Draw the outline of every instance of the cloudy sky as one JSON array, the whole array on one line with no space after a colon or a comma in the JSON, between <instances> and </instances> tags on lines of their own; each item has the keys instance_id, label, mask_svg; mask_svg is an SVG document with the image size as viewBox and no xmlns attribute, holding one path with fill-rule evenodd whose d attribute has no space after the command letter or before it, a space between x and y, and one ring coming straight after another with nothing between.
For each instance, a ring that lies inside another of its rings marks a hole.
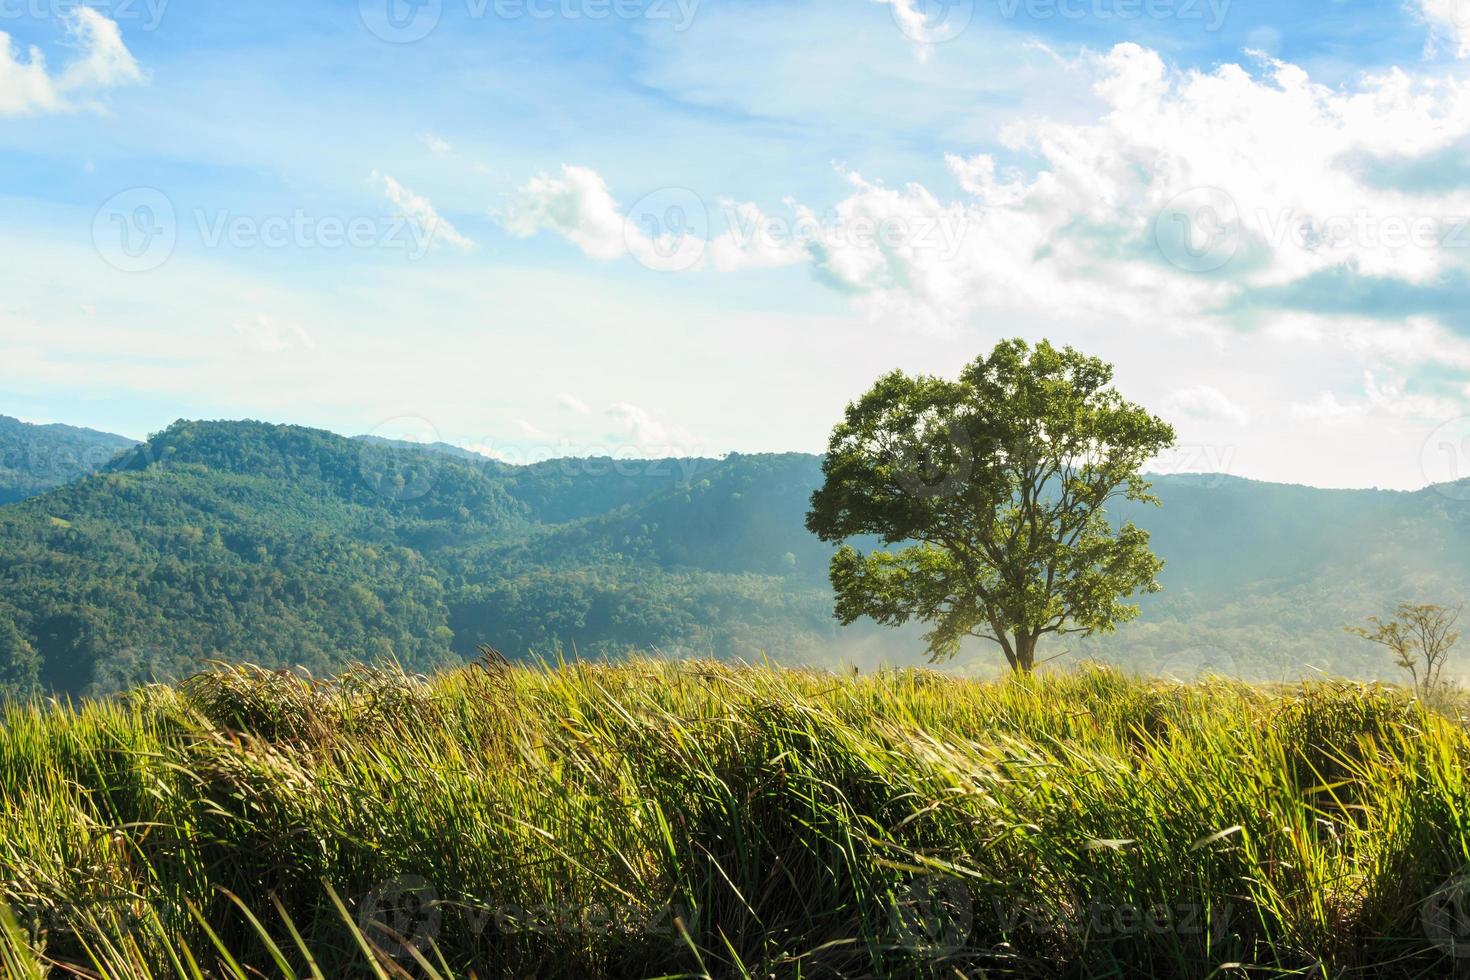
<instances>
[{"instance_id":1,"label":"cloudy sky","mask_svg":"<svg viewBox=\"0 0 1470 980\"><path fill-rule=\"evenodd\" d=\"M950 374L1003 336L1050 337L1111 359L1123 391L1177 423L1182 447L1156 466L1321 485L1414 488L1470 471L1470 0L830 0L344 0L288 2L0 0L0 413L145 435L180 417L249 417L452 441L515 460L565 454L819 450L842 405L889 368Z\"/></svg>"}]
</instances>

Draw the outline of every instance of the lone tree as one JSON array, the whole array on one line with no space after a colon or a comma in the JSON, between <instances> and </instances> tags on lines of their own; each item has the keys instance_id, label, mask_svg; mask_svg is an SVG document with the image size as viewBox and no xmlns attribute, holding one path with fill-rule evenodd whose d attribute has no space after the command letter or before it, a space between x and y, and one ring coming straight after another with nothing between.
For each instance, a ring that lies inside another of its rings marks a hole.
<instances>
[{"instance_id":1,"label":"lone tree","mask_svg":"<svg viewBox=\"0 0 1470 980\"><path fill-rule=\"evenodd\" d=\"M1349 627L1348 631L1387 648L1394 656L1396 664L1409 673L1413 687L1421 698L1428 698L1438 690L1450 650L1461 636L1456 627L1461 611L1459 607L1452 609L1434 604L1416 604L1404 602L1398 606L1393 617L1386 619L1376 616L1368 618L1369 627Z\"/></svg>"},{"instance_id":2,"label":"lone tree","mask_svg":"<svg viewBox=\"0 0 1470 980\"><path fill-rule=\"evenodd\" d=\"M1148 533L1129 523L1110 525L1104 507L1116 498L1157 503L1140 471L1145 462L1174 443L1174 429L1110 388L1112 366L1074 349L1006 340L965 368L956 381L892 372L846 410L845 419L833 430L823 467L825 483L813 496L806 527L829 543L869 535L899 549L864 552L844 543L830 562L838 618L846 625L865 615L890 626L916 619L931 626L925 637L932 660L951 658L966 635L998 643L1013 671L1029 673L1035 665L1037 642L1045 634L1102 633L1137 615L1138 607L1122 601L1136 592L1155 592L1162 563L1150 550Z\"/></svg>"}]
</instances>

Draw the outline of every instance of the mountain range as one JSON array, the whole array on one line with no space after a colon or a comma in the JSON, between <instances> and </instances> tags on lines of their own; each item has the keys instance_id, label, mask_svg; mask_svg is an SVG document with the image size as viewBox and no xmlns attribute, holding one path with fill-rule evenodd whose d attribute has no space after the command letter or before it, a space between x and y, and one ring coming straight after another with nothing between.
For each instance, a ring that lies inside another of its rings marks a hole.
<instances>
[{"instance_id":1,"label":"mountain range","mask_svg":"<svg viewBox=\"0 0 1470 980\"><path fill-rule=\"evenodd\" d=\"M508 655L617 655L631 650L866 666L922 661L918 630L836 625L825 571L831 551L802 526L808 499L821 480L820 456L795 453L645 460L570 458L516 467L452 447L387 442L261 422L178 422L142 443L90 431L3 420L5 487L15 501L0 507L0 691L104 694L225 658L329 672L355 660L391 658L420 671L463 660L487 642ZM1105 659L1136 670L1184 676L1206 671L1272 680L1324 673L1374 677L1392 674L1385 654L1342 629L1401 600L1456 602L1470 582L1470 485L1440 486L1413 492L1317 489L1213 475L1155 477L1160 506L1127 505L1116 512L1151 530L1154 548L1166 561L1162 593L1143 598L1141 616L1112 635L1058 645L1041 659ZM977 673L996 670L996 654L976 644L954 666Z\"/></svg>"},{"instance_id":2,"label":"mountain range","mask_svg":"<svg viewBox=\"0 0 1470 980\"><path fill-rule=\"evenodd\" d=\"M96 471L120 451L136 444L134 440L104 432L58 424L41 425L29 424L8 416L0 415L0 505L17 501L75 480Z\"/></svg>"}]
</instances>

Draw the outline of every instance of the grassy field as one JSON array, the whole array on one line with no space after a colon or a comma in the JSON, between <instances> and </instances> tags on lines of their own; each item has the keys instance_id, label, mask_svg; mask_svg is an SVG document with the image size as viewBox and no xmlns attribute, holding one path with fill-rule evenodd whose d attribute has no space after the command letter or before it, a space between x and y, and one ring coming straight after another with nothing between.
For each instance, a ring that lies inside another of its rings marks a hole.
<instances>
[{"instance_id":1,"label":"grassy field","mask_svg":"<svg viewBox=\"0 0 1470 980\"><path fill-rule=\"evenodd\" d=\"M361 668L329 684L235 667L110 702L9 708L0 734L0 886L12 912L0 929L0 970L8 977L554 977L1447 976L1470 962L1470 820L1469 739L1461 724L1391 689L1342 684L1271 690L1220 682L1188 686L1135 680L1102 670L985 685L918 670L859 677L692 662L466 670L428 680Z\"/></svg>"}]
</instances>

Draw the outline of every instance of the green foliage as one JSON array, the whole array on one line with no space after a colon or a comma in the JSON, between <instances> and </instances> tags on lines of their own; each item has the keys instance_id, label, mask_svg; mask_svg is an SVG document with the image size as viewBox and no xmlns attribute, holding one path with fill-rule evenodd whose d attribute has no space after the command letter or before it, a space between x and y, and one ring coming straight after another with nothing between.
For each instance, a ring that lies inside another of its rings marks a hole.
<instances>
[{"instance_id":1,"label":"green foliage","mask_svg":"<svg viewBox=\"0 0 1470 980\"><path fill-rule=\"evenodd\" d=\"M14 623L14 614L4 606L0 604L0 702L9 699L28 698L39 692L41 661L34 648L26 637Z\"/></svg>"},{"instance_id":2,"label":"green foliage","mask_svg":"<svg viewBox=\"0 0 1470 980\"><path fill-rule=\"evenodd\" d=\"M1398 690L1341 683L1270 689L1220 682L1192 686L1130 679L1107 669L979 683L918 669L858 676L637 659L617 665L574 664L553 669L488 664L426 679L362 667L329 682L248 667L220 668L181 685L75 706L10 706L0 723L0 972L7 976L250 977L996 977L1449 976L1464 950L1461 913L1470 845L1470 735Z\"/></svg>"},{"instance_id":3,"label":"green foliage","mask_svg":"<svg viewBox=\"0 0 1470 980\"><path fill-rule=\"evenodd\" d=\"M415 670L474 655L484 641L519 659L529 653L611 655L635 650L795 662L920 663L924 646L917 629L834 622L828 568L835 550L802 527L810 496L822 483L821 458L807 455L733 455L723 460L560 460L517 468L472 455L371 444L311 430L247 423L179 423L97 475L0 510L0 625L0 683L7 691L108 692L152 679L185 676L214 658L331 672L354 661L391 656ZM1151 549L1169 561L1158 577L1166 591L1138 598L1143 614L1110 637L1070 638L1042 648L1038 661L1068 652L1176 677L1211 671L1272 680L1309 675L1393 676L1394 665L1368 644L1343 644L1342 625L1411 597L1470 591L1470 506L1437 492L1327 491L1211 476L1153 478L1162 506L1114 500L1113 518L1149 530ZM967 670L985 671L992 657L976 643L959 660ZM873 538L848 542L865 550L883 547Z\"/></svg>"},{"instance_id":4,"label":"green foliage","mask_svg":"<svg viewBox=\"0 0 1470 980\"><path fill-rule=\"evenodd\" d=\"M1139 611L1123 601L1135 593L1156 591L1161 562L1149 551L1149 534L1128 521L1112 526L1105 508L1115 499L1156 503L1140 470L1175 440L1172 428L1111 389L1111 366L1070 349L1010 339L965 368L956 381L893 372L852 405L832 434L824 466L825 483L813 496L807 528L830 543L870 534L902 550L865 553L845 544L831 562L837 617L845 624L864 616L895 626L914 618L931 626L925 638L934 659L953 658L965 636L998 643L1013 669L1030 672L1038 640L1042 636L1107 632Z\"/></svg>"},{"instance_id":5,"label":"green foliage","mask_svg":"<svg viewBox=\"0 0 1470 980\"><path fill-rule=\"evenodd\" d=\"M20 500L73 481L98 470L119 452L134 445L132 440L102 432L62 425L32 425L0 414L0 505Z\"/></svg>"},{"instance_id":6,"label":"green foliage","mask_svg":"<svg viewBox=\"0 0 1470 980\"><path fill-rule=\"evenodd\" d=\"M516 468L485 459L345 438L317 430L261 424L179 422L113 462L98 476L0 511L0 584L14 638L0 627L0 663L6 691L108 692L191 673L208 660L228 659L330 672L354 661L391 658L412 669L432 669L489 641L517 656L568 649L596 655L646 648L753 659L768 651L795 658L835 639L820 581L787 581L827 560L819 542L798 544L805 568L786 560L816 466L810 457L744 457L729 461L569 460Z\"/></svg>"},{"instance_id":7,"label":"green foliage","mask_svg":"<svg viewBox=\"0 0 1470 980\"><path fill-rule=\"evenodd\" d=\"M636 459L589 457L554 459L519 467L505 467L500 470L510 493L525 504L534 521L549 525L569 523L602 516L673 490L687 488L691 482L718 467L716 460L693 458Z\"/></svg>"}]
</instances>

